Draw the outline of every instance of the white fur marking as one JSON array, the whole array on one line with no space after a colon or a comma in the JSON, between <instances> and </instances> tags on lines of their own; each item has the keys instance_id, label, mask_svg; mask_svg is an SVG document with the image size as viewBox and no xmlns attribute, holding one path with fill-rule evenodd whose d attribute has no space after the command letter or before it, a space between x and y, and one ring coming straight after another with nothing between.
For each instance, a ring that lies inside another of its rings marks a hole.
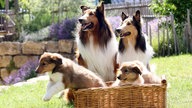
<instances>
[{"instance_id":1,"label":"white fur marking","mask_svg":"<svg viewBox=\"0 0 192 108\"><path fill-rule=\"evenodd\" d=\"M45 101L49 101L50 100L52 96L61 91L64 90L65 87L63 81L62 83L63 76L64 75L58 72L54 73L53 74L49 72L49 76L51 80L49 82L47 86L46 94L44 95L43 100Z\"/></svg>"},{"instance_id":2,"label":"white fur marking","mask_svg":"<svg viewBox=\"0 0 192 108\"><path fill-rule=\"evenodd\" d=\"M131 43L132 42L128 42L129 46L123 53L119 53L118 56L118 63L120 63L120 64L127 61L131 61L138 60L142 62L146 67L147 65L153 56L154 52L152 47L150 46L146 40L145 38L146 44L146 51L144 52L139 49L136 51L135 48Z\"/></svg>"},{"instance_id":3,"label":"white fur marking","mask_svg":"<svg viewBox=\"0 0 192 108\"><path fill-rule=\"evenodd\" d=\"M118 45L116 40L115 35L114 35L107 44L107 48L104 49L104 50L98 46L95 46L93 40L93 36L90 36L90 38L89 43L84 46L79 38L79 36L77 36L76 40L79 51L83 58L86 62L88 66L88 70L89 69L94 72L98 73L104 81L114 80L115 75L113 71L114 71L113 63L114 57L118 49Z\"/></svg>"}]
</instances>

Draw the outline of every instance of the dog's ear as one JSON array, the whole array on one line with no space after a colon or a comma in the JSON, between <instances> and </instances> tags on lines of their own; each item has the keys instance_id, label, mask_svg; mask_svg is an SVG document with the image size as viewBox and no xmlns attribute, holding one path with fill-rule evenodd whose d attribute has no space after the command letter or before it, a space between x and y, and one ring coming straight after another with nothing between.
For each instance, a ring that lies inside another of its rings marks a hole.
<instances>
[{"instance_id":1,"label":"dog's ear","mask_svg":"<svg viewBox=\"0 0 192 108\"><path fill-rule=\"evenodd\" d=\"M103 1L101 2L100 3L97 7L96 11L97 11L102 14L104 15L104 2Z\"/></svg>"},{"instance_id":2,"label":"dog's ear","mask_svg":"<svg viewBox=\"0 0 192 108\"><path fill-rule=\"evenodd\" d=\"M128 19L128 16L123 12L122 11L121 17L123 22L127 17Z\"/></svg>"},{"instance_id":3,"label":"dog's ear","mask_svg":"<svg viewBox=\"0 0 192 108\"><path fill-rule=\"evenodd\" d=\"M142 73L140 68L138 67L140 66L134 66L132 69L132 71L141 75Z\"/></svg>"},{"instance_id":4,"label":"dog's ear","mask_svg":"<svg viewBox=\"0 0 192 108\"><path fill-rule=\"evenodd\" d=\"M137 10L134 16L133 16L136 21L140 23L140 12L141 11Z\"/></svg>"},{"instance_id":5,"label":"dog's ear","mask_svg":"<svg viewBox=\"0 0 192 108\"><path fill-rule=\"evenodd\" d=\"M84 6L80 6L81 10L82 8L82 14L85 10L90 9L90 7Z\"/></svg>"},{"instance_id":6,"label":"dog's ear","mask_svg":"<svg viewBox=\"0 0 192 108\"><path fill-rule=\"evenodd\" d=\"M51 56L51 62L55 63L57 65L61 65L62 63L62 58L54 55L55 56Z\"/></svg>"}]
</instances>

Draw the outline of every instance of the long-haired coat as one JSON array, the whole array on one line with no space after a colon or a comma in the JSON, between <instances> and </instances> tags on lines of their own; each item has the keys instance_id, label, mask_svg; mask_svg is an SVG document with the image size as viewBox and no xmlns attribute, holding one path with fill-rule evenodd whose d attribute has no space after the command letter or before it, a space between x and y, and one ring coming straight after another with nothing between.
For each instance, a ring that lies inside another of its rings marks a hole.
<instances>
[{"instance_id":1,"label":"long-haired coat","mask_svg":"<svg viewBox=\"0 0 192 108\"><path fill-rule=\"evenodd\" d=\"M44 101L46 101L50 100L52 96L59 92L64 90L65 88L74 89L80 89L94 87L102 87L106 86L103 80L94 73L87 69L82 66L80 66L69 59L63 57L59 54L55 53L47 53L47 52L40 56L39 65L36 70L37 73L43 73L48 72L50 78L49 82L47 86L47 90L45 95L43 98ZM72 95L69 100L71 102L72 102L74 97Z\"/></svg>"},{"instance_id":2,"label":"long-haired coat","mask_svg":"<svg viewBox=\"0 0 192 108\"><path fill-rule=\"evenodd\" d=\"M148 66L149 62L151 59L154 53L153 49L148 43L146 38L142 32L141 25L140 11L138 10L137 10L134 16L128 16L126 15L122 12L121 18L122 16L122 22L121 26L116 29L116 32L118 32L120 36L118 59L118 63L126 62L129 61L138 60L142 62L143 62L143 64L149 68Z\"/></svg>"},{"instance_id":3,"label":"long-haired coat","mask_svg":"<svg viewBox=\"0 0 192 108\"><path fill-rule=\"evenodd\" d=\"M104 5L102 1L99 6L98 5L96 9L90 9L89 7L85 6L81 6L82 12L83 15L79 18L79 21L81 25L79 32L79 34L76 38L77 45L79 53L78 62L80 64L94 72L98 73L102 78L105 81L115 80L115 72L114 74L116 67L116 54L118 50L118 44L116 40L116 37L112 30L110 26L107 22L105 16L104 9Z\"/></svg>"},{"instance_id":4,"label":"long-haired coat","mask_svg":"<svg viewBox=\"0 0 192 108\"><path fill-rule=\"evenodd\" d=\"M111 85L114 86L120 86L130 84L136 85L141 84L160 84L161 82L161 78L157 76L154 72L150 72L142 62L138 61L131 61L129 62L123 62L120 66L118 70L117 68L118 73L117 71L117 77L116 81Z\"/></svg>"}]
</instances>

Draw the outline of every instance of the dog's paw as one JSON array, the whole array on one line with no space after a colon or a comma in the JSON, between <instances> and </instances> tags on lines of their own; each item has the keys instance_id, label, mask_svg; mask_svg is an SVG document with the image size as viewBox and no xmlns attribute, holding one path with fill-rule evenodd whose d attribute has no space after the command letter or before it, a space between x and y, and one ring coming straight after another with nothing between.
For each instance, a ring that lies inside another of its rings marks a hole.
<instances>
[{"instance_id":1,"label":"dog's paw","mask_svg":"<svg viewBox=\"0 0 192 108\"><path fill-rule=\"evenodd\" d=\"M44 101L48 101L52 98L50 97L45 95L42 100Z\"/></svg>"}]
</instances>

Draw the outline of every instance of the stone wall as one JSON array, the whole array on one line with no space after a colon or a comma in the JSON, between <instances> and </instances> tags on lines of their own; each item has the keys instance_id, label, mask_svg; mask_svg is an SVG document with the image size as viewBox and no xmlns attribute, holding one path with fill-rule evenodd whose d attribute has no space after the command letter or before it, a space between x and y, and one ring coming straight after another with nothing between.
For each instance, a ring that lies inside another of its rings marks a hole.
<instances>
[{"instance_id":1,"label":"stone wall","mask_svg":"<svg viewBox=\"0 0 192 108\"><path fill-rule=\"evenodd\" d=\"M24 64L28 61L31 60L35 60L39 59L40 55L44 53L45 52L50 52L59 53L63 55L65 57L72 59L74 58L74 52L76 48L76 42L75 44L74 40L61 40L59 41L52 41L40 42L36 42L28 41L23 43L15 42L1 42L0 45L0 78L1 82L3 82L5 78L9 76L12 72L13 71L15 72L16 71ZM10 71L8 68L11 64L9 63L13 62L15 64L15 68L14 70Z\"/></svg>"}]
</instances>

